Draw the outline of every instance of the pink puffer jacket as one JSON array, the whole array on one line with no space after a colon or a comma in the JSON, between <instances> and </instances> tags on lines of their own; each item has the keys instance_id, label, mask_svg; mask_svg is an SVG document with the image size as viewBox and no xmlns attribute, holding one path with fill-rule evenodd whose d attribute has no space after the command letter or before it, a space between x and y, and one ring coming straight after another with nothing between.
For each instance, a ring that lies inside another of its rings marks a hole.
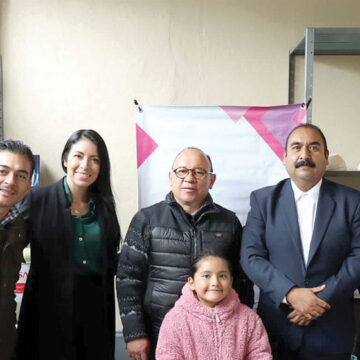
<instances>
[{"instance_id":1,"label":"pink puffer jacket","mask_svg":"<svg viewBox=\"0 0 360 360\"><path fill-rule=\"evenodd\" d=\"M182 295L173 308L166 316L161 326L156 353L156 360L272 360L272 355L267 335L261 320L256 313L240 302L238 296L234 290L226 298L213 308L207 307L198 300L196 295L190 288L187 283L182 290Z\"/></svg>"}]
</instances>

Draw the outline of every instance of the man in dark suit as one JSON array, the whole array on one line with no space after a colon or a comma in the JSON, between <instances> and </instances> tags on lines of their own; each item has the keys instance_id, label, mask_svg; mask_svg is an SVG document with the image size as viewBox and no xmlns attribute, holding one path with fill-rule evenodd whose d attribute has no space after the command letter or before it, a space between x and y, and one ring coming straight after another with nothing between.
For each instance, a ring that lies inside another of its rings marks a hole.
<instances>
[{"instance_id":1,"label":"man in dark suit","mask_svg":"<svg viewBox=\"0 0 360 360\"><path fill-rule=\"evenodd\" d=\"M273 186L263 188L253 192L250 199L251 207L244 232L241 253L241 263L249 278L261 289L258 310L268 331L275 358L283 360L340 360L349 359L353 343L354 331L353 292L360 283L360 192L323 179L328 161L328 151L325 137L319 128L306 123L295 128L288 136L285 149L284 164L290 177Z\"/></svg>"}]
</instances>

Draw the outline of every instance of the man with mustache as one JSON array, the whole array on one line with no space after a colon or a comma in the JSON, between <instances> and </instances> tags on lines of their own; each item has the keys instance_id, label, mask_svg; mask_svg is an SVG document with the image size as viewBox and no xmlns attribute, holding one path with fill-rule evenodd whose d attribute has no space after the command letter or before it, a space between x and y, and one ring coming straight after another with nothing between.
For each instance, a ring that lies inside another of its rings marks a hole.
<instances>
[{"instance_id":1,"label":"man with mustache","mask_svg":"<svg viewBox=\"0 0 360 360\"><path fill-rule=\"evenodd\" d=\"M14 292L16 283L19 277L19 272L23 256L22 252L26 244L26 233L25 222L15 206L15 204L22 200L29 191L31 186L31 178L35 164L31 150L20 141L10 140L0 141L0 360L8 360L12 359L16 340L16 305Z\"/></svg>"},{"instance_id":2,"label":"man with mustache","mask_svg":"<svg viewBox=\"0 0 360 360\"><path fill-rule=\"evenodd\" d=\"M349 359L353 344L354 330L353 292L360 283L360 192L324 179L328 156L327 142L323 133L317 126L306 124L297 127L287 136L284 163L290 177L273 186L260 189L252 193L250 198L251 206L243 236L241 262L244 270L250 278L260 289L260 297L258 311L266 326L273 349L274 359L299 360L340 360Z\"/></svg>"},{"instance_id":3,"label":"man with mustache","mask_svg":"<svg viewBox=\"0 0 360 360\"><path fill-rule=\"evenodd\" d=\"M243 302L251 306L253 302L252 284L243 273L239 265L239 256L242 228L239 221L234 213L214 203L209 193L215 182L216 176L213 172L211 158L198 148L186 148L177 155L168 176L172 190L164 201L139 211L134 217L128 230L120 256L117 275L117 291L124 336L129 356L138 360L153 359L160 326L165 315L173 306L181 294L181 290L190 275L191 261L204 251L209 251L229 257L234 268L234 288L238 291Z\"/></svg>"}]
</instances>

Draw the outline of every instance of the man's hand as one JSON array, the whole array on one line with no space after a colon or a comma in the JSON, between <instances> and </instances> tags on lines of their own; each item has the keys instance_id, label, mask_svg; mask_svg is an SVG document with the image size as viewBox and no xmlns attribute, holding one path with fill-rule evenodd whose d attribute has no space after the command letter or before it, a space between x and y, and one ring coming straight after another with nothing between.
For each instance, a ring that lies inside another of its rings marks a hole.
<instances>
[{"instance_id":1,"label":"man's hand","mask_svg":"<svg viewBox=\"0 0 360 360\"><path fill-rule=\"evenodd\" d=\"M307 326L311 323L313 319L308 315L305 316L301 314L296 310L293 310L288 316L289 321L294 324L300 326Z\"/></svg>"},{"instance_id":2,"label":"man's hand","mask_svg":"<svg viewBox=\"0 0 360 360\"><path fill-rule=\"evenodd\" d=\"M313 320L324 314L326 310L330 309L330 305L315 295L324 290L326 286L322 285L317 287L311 288L300 288L294 287L287 293L286 298L287 302L296 310L296 313L292 312L289 316L289 319L292 319L294 323L301 322L305 325L305 320Z\"/></svg>"},{"instance_id":3,"label":"man's hand","mask_svg":"<svg viewBox=\"0 0 360 360\"><path fill-rule=\"evenodd\" d=\"M148 360L148 354L150 350L150 341L146 338L139 338L128 342L127 345L128 356L131 358L135 360Z\"/></svg>"}]
</instances>

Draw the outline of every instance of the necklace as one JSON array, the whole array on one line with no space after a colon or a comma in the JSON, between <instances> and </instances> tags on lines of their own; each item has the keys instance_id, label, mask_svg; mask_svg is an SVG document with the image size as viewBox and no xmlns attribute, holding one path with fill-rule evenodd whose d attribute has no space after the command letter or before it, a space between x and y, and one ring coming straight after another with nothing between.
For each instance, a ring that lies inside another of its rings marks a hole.
<instances>
[{"instance_id":1,"label":"necklace","mask_svg":"<svg viewBox=\"0 0 360 360\"><path fill-rule=\"evenodd\" d=\"M88 211L88 203L84 203L86 204L80 204L77 206L71 205L71 211L72 215L78 216L79 217L85 215Z\"/></svg>"}]
</instances>

